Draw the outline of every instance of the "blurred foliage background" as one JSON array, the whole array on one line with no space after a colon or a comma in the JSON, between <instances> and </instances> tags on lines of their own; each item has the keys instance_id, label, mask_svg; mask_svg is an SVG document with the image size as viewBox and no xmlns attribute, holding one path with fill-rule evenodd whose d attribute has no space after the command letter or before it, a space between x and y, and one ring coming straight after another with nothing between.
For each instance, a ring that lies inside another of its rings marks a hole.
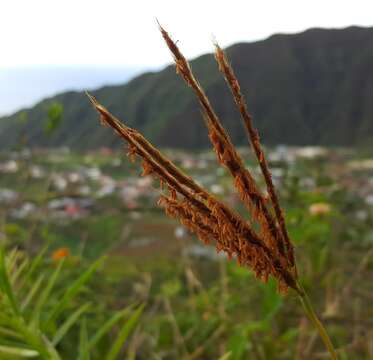
<instances>
[{"instance_id":1,"label":"blurred foliage background","mask_svg":"<svg viewBox=\"0 0 373 360\"><path fill-rule=\"evenodd\" d=\"M0 266L0 359L36 358L59 359L324 359L327 355L315 331L303 313L296 297L291 293L285 296L278 295L274 280L265 285L257 282L249 271L199 243L196 238L177 223L167 218L156 205L159 183L141 175L138 166L126 160L123 152L104 148L93 151L78 152L63 148L44 150L27 148L27 138L20 133L17 149L0 153L0 240L2 248ZM268 157L285 212L289 231L295 244L301 280L326 325L342 359L373 359L373 288L371 280L373 272L373 151L366 149L298 147L279 147L267 149ZM245 215L228 175L217 166L213 153L206 151L165 150L173 160L208 189ZM49 136L63 119L63 107L57 103L46 110L45 136ZM258 169L247 149L240 149L250 171L258 176ZM26 123L28 118L20 116L20 123Z\"/></svg>"}]
</instances>

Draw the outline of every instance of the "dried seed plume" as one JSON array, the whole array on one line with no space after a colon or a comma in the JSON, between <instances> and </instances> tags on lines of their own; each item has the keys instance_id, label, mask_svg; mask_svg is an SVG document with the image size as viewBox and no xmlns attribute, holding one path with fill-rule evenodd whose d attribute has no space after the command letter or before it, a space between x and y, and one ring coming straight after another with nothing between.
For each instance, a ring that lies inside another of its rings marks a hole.
<instances>
[{"instance_id":1,"label":"dried seed plume","mask_svg":"<svg viewBox=\"0 0 373 360\"><path fill-rule=\"evenodd\" d=\"M240 114L253 150L258 161L267 189L269 200L263 195L250 171L245 167L242 159L221 123L206 94L194 75L188 62L164 28L159 24L160 31L175 61L176 71L194 92L201 106L211 142L219 163L229 171L234 180L234 185L242 201L253 219L259 227L259 231L239 214L224 203L216 198L184 173L145 138L140 132L125 125L116 118L91 95L87 94L94 107L100 115L102 124L112 127L116 133L128 143L128 155L133 162L137 157L142 160L143 175L152 175L160 180L162 192L158 202L168 216L178 219L186 228L195 233L204 244L215 244L217 251L224 251L229 258L235 258L241 266L249 267L257 278L265 282L271 276L277 280L279 292L285 292L290 288L294 289L298 295L306 312L318 331L332 358L338 359L333 345L324 327L317 317L305 292L299 283L293 247L287 231L284 217L265 156L261 146L258 133L255 129L237 78L223 50L215 42L215 57L219 67L232 93L233 99Z\"/></svg>"},{"instance_id":2,"label":"dried seed plume","mask_svg":"<svg viewBox=\"0 0 373 360\"><path fill-rule=\"evenodd\" d=\"M260 231L255 230L242 216L214 196L188 176L146 139L140 132L125 125L115 117L92 96L86 93L93 105L100 115L102 124L112 127L116 133L128 143L128 154L132 161L137 157L142 159L143 175L151 175L159 179L165 188L158 201L158 205L162 207L168 216L178 219L182 224L193 232L206 244L214 244L217 250L226 252L228 257L237 259L240 265L250 267L258 278L266 282L270 275L277 279L280 291L286 291L289 287L298 290L296 274L293 270L292 246L286 241L280 220L275 206L275 218L267 202L250 172L246 168L242 159L221 123L204 91L193 74L190 65L166 31L160 26L162 35L175 60L177 72L194 91L201 105L211 141L219 163L229 171L233 178L235 187L252 218L259 224ZM263 163L264 155L256 138L254 138L258 147L259 163ZM272 182L270 182L272 193L268 190L272 204L275 198L278 202ZM231 71L225 73L227 81L234 78L236 88L239 84ZM232 90L237 106L241 103L241 94ZM221 68L219 60L227 64L225 56L222 61L220 52L218 61ZM268 167L264 159L265 169L270 177Z\"/></svg>"}]
</instances>

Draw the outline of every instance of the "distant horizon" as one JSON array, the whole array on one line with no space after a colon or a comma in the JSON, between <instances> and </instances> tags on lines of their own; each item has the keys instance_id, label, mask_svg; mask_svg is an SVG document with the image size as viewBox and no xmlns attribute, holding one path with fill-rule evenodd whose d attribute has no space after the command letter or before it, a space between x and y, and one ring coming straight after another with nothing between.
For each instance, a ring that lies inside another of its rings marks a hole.
<instances>
[{"instance_id":1,"label":"distant horizon","mask_svg":"<svg viewBox=\"0 0 373 360\"><path fill-rule=\"evenodd\" d=\"M125 83L135 76L147 71L154 70L149 68L119 66L108 66L103 65L99 66L91 65L84 66L78 65L51 65L45 66L39 65L29 66L11 67L0 69L0 117L8 116L22 109L31 107L46 98L54 96L62 92L73 91L92 90L104 86L117 85Z\"/></svg>"}]
</instances>

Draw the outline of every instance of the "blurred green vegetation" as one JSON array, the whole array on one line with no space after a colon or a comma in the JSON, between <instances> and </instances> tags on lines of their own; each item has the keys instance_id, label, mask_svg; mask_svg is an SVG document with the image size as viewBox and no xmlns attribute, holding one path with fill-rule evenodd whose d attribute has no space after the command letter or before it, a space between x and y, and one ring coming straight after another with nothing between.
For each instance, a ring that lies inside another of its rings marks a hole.
<instances>
[{"instance_id":1,"label":"blurred green vegetation","mask_svg":"<svg viewBox=\"0 0 373 360\"><path fill-rule=\"evenodd\" d=\"M91 359L119 358L132 359L315 359L326 357L325 351L312 326L306 319L294 294L280 295L273 280L266 284L259 283L248 270L216 254L213 249L203 252L198 241L188 233L180 237L174 235L178 225L155 207L155 199L151 193L141 197L134 209L128 207L116 192L102 197L90 194L95 203L86 215L75 218L55 218L47 205L53 200L69 197L80 198L69 184L64 190L57 190L49 180L49 175L71 173L84 167L97 168L126 189L140 172L128 162L112 165L122 157L116 153L49 153L45 155L36 153L26 160L18 159L19 172L2 174L0 188L12 188L20 194L19 204L25 201L34 203L45 212L38 217L35 212L24 218L11 217L12 206L1 205L1 242L6 250L5 265L11 282L16 301L22 303L34 286L39 288L23 316L28 327L33 311L39 311L39 330L51 341L62 336L54 348L63 359L86 359L88 352ZM372 304L373 288L370 281L373 271L372 233L373 217L372 209L346 187L330 171L331 162L327 160L299 160L294 165L272 164L283 169L280 192L290 234L295 244L300 276L339 351L341 359L369 359L372 354ZM25 337L14 336L14 329L7 322L0 324L0 358L21 358L21 351L37 351ZM191 168L190 172L203 182L212 177L225 192L216 196L228 199L232 198L231 181L225 172L218 172L213 161L205 168ZM64 297L87 270L95 268L70 301L63 301L63 310L55 312ZM90 343L110 319L118 319L89 352ZM42 166L46 174L44 178L31 178L30 165ZM2 280L1 306L10 306L12 301ZM100 187L96 180L87 180L84 184L99 192ZM54 258L65 248L68 253L61 263ZM194 153L187 156L210 159L210 153ZM34 262L39 262L30 276L26 274ZM48 285L59 267L58 276L52 286ZM96 259L106 255L106 260L98 266ZM136 324L126 326L133 316L137 319ZM136 310L140 311L139 304L145 304L139 319ZM359 175L362 179L370 177L370 171ZM0 154L0 162L7 158L7 154ZM45 301L39 300L49 288ZM341 167L352 159L349 155ZM15 347L19 353L10 356ZM356 217L363 209L364 217ZM244 211L235 201L235 208ZM248 157L248 166L252 166L252 160Z\"/></svg>"}]
</instances>

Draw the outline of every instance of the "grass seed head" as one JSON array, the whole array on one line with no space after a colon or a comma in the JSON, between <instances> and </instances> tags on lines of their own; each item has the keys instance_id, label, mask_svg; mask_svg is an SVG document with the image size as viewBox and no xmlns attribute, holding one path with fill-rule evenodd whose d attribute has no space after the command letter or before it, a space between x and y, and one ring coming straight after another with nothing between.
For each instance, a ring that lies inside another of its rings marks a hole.
<instances>
[{"instance_id":1,"label":"grass seed head","mask_svg":"<svg viewBox=\"0 0 373 360\"><path fill-rule=\"evenodd\" d=\"M227 254L228 258L235 258L241 266L245 266L251 268L257 278L267 281L270 275L277 279L280 291L285 292L289 287L297 290L296 275L292 270L288 254L285 250L282 230L279 224L277 213L275 219L267 205L267 200L261 192L249 171L245 168L244 163L230 139L213 109L204 91L192 73L190 65L166 31L160 26L161 33L174 58L177 72L194 91L201 105L211 141L219 163L229 170L234 180L234 185L241 199L248 209L252 217L260 226L259 233L241 216L198 184L190 177L185 174L169 159L165 156L155 147L139 132L126 126L117 119L91 96L87 94L93 105L100 114L101 121L104 125L112 127L116 133L128 143L129 149L128 154L132 161L136 157L140 157L142 161L143 175L150 175L159 178L163 192L158 201L158 205L163 208L168 216L178 219L184 226L197 235L204 244L214 244L218 252L223 251ZM227 62L223 52L219 50L216 54L221 71L227 71ZM235 94L241 92L237 79L232 78L232 72L227 72ZM259 162L265 163L264 155L260 148ZM258 135L254 140L256 146L260 146Z\"/></svg>"}]
</instances>

